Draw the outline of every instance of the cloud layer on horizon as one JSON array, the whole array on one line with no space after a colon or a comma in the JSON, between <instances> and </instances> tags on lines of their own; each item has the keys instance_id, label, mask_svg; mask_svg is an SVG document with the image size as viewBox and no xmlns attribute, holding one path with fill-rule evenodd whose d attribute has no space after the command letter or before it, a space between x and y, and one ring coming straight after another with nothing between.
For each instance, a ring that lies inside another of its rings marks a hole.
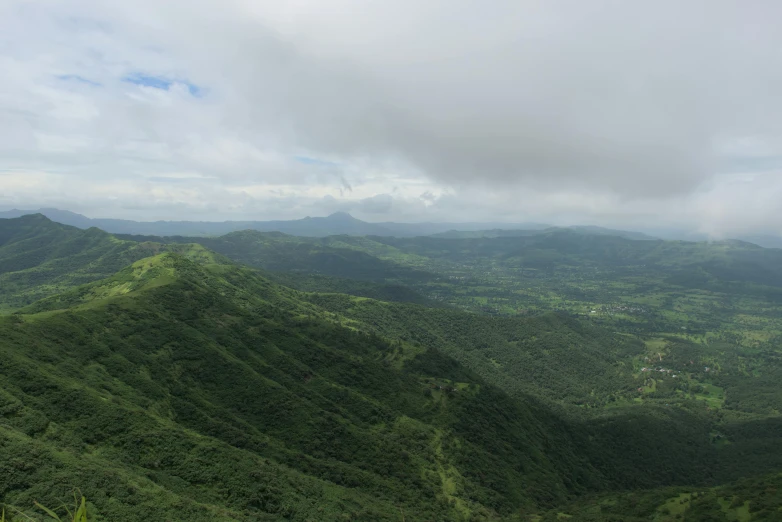
<instances>
[{"instance_id":1,"label":"cloud layer on horizon","mask_svg":"<svg viewBox=\"0 0 782 522\"><path fill-rule=\"evenodd\" d=\"M715 235L747 231L782 232L782 78L780 63L782 5L777 2L574 2L479 2L471 0L412 2L292 0L288 2L145 0L123 5L92 0L11 0L0 7L0 149L0 207L56 206L95 215L143 219L288 219L345 209L370 220L540 221L635 226L690 226Z\"/></svg>"}]
</instances>

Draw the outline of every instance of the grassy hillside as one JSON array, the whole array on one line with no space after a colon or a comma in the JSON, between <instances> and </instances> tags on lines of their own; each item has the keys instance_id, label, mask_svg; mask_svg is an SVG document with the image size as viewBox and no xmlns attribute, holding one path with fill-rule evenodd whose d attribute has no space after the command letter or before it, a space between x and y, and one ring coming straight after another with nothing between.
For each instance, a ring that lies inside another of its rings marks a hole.
<instances>
[{"instance_id":1,"label":"grassy hillside","mask_svg":"<svg viewBox=\"0 0 782 522\"><path fill-rule=\"evenodd\" d=\"M56 223L39 214L0 220L0 313L6 313L47 296L65 291L76 286L107 277L136 260L164 251L178 252L200 262L221 258L217 253L186 237L163 238L152 236L127 236L133 239L122 239L95 228L85 230ZM426 276L365 254L331 248L316 249L294 240L277 244L267 238L288 238L284 235L243 232L216 239L197 239L210 246L217 246L248 265L277 271L266 274L282 284L308 291L338 292L390 301L399 301L438 306L443 304L428 299L405 285L383 282L396 270L415 279ZM246 244L242 241L246 236L250 239Z\"/></svg>"},{"instance_id":2,"label":"grassy hillside","mask_svg":"<svg viewBox=\"0 0 782 522\"><path fill-rule=\"evenodd\" d=\"M242 263L276 271L278 280L303 290L344 293L386 300L441 304L508 319L467 329L489 333L480 339L467 337L446 343L485 347L478 356L473 353L471 366L483 375L524 374L525 379L510 378L514 386L541 385L542 378L528 379L531 372L541 376L540 365L549 364L554 385L542 386L546 390L565 387L573 378L594 391L584 400L583 389L567 401L586 405L657 401L663 404L693 399L718 407L767 414L782 411L782 394L775 385L782 372L778 353L782 331L782 252L735 241L704 243L653 240L635 241L615 236L590 234L588 230L554 229L513 237L463 239L358 237L296 238L280 234L240 233L208 240L209 246ZM604 377L587 361L575 369L561 363L598 354L600 342L571 340L555 345L545 357L522 355L514 335L497 335L516 317L536 316L553 310L586 319L593 324L628 335L645 343L643 351L608 351L603 355L618 362ZM473 324L474 318L446 319L393 309L392 326L411 325L408 334L438 336L438 331L465 331L449 323ZM466 363L464 346L449 353ZM365 275L370 274L372 288L361 289ZM350 313L365 313L349 300ZM325 273L343 275L340 280L329 280ZM503 361L495 355L501 351L509 357ZM186 243L190 238L166 238ZM388 291L405 285L406 291ZM337 310L345 307L336 300Z\"/></svg>"},{"instance_id":3,"label":"grassy hillside","mask_svg":"<svg viewBox=\"0 0 782 522\"><path fill-rule=\"evenodd\" d=\"M774 253L741 243L693 244L586 237L584 232L547 231L536 238L414 239L330 237L319 240L245 231L218 238L119 239L94 229L83 231L57 225L38 215L7 221L0 237L0 302L16 307L35 297L45 297L0 320L0 499L30 512L33 500L56 506L78 485L104 520L546 520L569 516L585 520L675 519L675 515L773 520L775 476L756 476L782 469L782 395L777 386L782 370L778 339L771 335L748 344L749 331L766 331L776 316ZM591 292L631 299L668 292L681 296L672 305L702 298L677 312L688 318L709 314L716 326L708 336L656 328L652 321L622 323L643 313L590 303ZM562 311L493 315L440 307L411 288L473 311L496 305L484 295L530 291L527 276ZM726 301L743 325L742 335L727 328L712 301ZM747 280L759 266L768 266L763 285ZM672 280L692 269L710 274L703 279ZM231 263L228 258L277 272L273 274ZM596 314L574 312L588 302Z\"/></svg>"},{"instance_id":4,"label":"grassy hillside","mask_svg":"<svg viewBox=\"0 0 782 522\"><path fill-rule=\"evenodd\" d=\"M252 520L281 516L295 520L400 520L440 520L498 519L563 503L574 495L616 489L713 482L778 466L777 424L739 422L721 427L730 443L722 448L711 439L718 419L697 409L632 408L568 421L509 382L530 379L543 389L558 370L543 363L504 377L481 376L441 352L452 349L453 338L477 339L496 329L511 335L515 330L496 321L477 331L449 332L446 323L431 331L443 340L410 337L403 330L382 329L388 317L374 307L426 309L341 296L363 306L363 313L335 307L336 295L319 298L272 284L250 269L221 264L198 264L174 253L139 260L114 276L41 301L0 321L0 384L3 418L0 433L0 492L7 503L29 507L33 499L53 504L77 484L107 520L139 520L138 511L160 520L185 512L187 520ZM610 336L555 315L516 325L522 347L515 356L530 364L560 343L592 335L606 343ZM587 385L560 368L562 386L553 382L546 394L577 392ZM588 348L569 368L600 363L599 356ZM596 371L611 371L614 361L609 361ZM613 349L635 349L631 343ZM437 314L464 312L429 310Z\"/></svg>"},{"instance_id":5,"label":"grassy hillside","mask_svg":"<svg viewBox=\"0 0 782 522\"><path fill-rule=\"evenodd\" d=\"M179 255L166 254L138 261L115 276L42 301L20 313L0 319L0 411L0 494L7 503L28 508L34 498L52 505L77 484L106 520L186 519L191 520L258 520L266 516L302 520L399 520L403 512L407 520L493 518L538 505L553 505L574 493L599 488L604 480L583 458L562 422L532 401L517 402L437 351L408 343L394 343L341 326L309 302L296 300L297 292L275 286L252 271L229 265L199 265Z\"/></svg>"},{"instance_id":6,"label":"grassy hillside","mask_svg":"<svg viewBox=\"0 0 782 522\"><path fill-rule=\"evenodd\" d=\"M177 251L195 259L208 260L216 256L199 245L179 245L165 246L158 243L120 240L107 233L95 228L84 230L52 222L44 216L37 214L11 219L0 219L0 312L7 311L29 304L43 297L65 291L76 286L107 277L136 260L153 255L162 250Z\"/></svg>"},{"instance_id":7,"label":"grassy hillside","mask_svg":"<svg viewBox=\"0 0 782 522\"><path fill-rule=\"evenodd\" d=\"M481 316L450 310L433 311L335 295L314 295L310 300L379 334L438 347L508 393L534 394L558 405L570 405L568 415L591 416L612 409L611 415L636 415L624 409L636 407L679 408L686 412L703 409L710 418L719 415L729 423L777 415L782 411L782 392L776 384L782 374L779 346L782 338L782 313L777 302L778 252L739 242L697 243L662 241L636 241L604 235L589 235L588 231L550 230L523 237L470 239L396 238L334 236L320 239L296 238L277 234L244 244L240 258L233 249L239 237L213 239L213 245L243 262L264 267L271 256L278 270L285 267L286 247L298 252L297 262L317 271L318 261L307 254L325 247L349 259L352 250L365 254L381 278L385 272L380 261L435 275L428 279L401 279L432 302L449 303L454 307L482 312ZM342 292L341 287L299 285L295 282L325 276L287 272L287 283L304 290ZM752 283L765 272L769 284ZM366 293L360 295L388 300L387 295ZM556 319L543 311L560 310ZM699 413L691 421L701 426Z\"/></svg>"}]
</instances>

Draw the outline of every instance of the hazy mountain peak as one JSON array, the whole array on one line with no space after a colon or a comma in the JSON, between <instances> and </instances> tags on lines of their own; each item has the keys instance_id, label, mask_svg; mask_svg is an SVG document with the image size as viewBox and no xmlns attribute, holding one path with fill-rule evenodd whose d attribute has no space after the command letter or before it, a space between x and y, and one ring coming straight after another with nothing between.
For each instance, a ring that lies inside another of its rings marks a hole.
<instances>
[{"instance_id":1,"label":"hazy mountain peak","mask_svg":"<svg viewBox=\"0 0 782 522\"><path fill-rule=\"evenodd\" d=\"M338 211L328 215L326 219L334 221L362 221L355 218L347 212L342 211Z\"/></svg>"},{"instance_id":2,"label":"hazy mountain peak","mask_svg":"<svg viewBox=\"0 0 782 522\"><path fill-rule=\"evenodd\" d=\"M32 223L45 222L53 222L48 217L38 211L37 213L27 214L22 215L17 218L10 218L12 219L16 219L23 223L26 222Z\"/></svg>"}]
</instances>

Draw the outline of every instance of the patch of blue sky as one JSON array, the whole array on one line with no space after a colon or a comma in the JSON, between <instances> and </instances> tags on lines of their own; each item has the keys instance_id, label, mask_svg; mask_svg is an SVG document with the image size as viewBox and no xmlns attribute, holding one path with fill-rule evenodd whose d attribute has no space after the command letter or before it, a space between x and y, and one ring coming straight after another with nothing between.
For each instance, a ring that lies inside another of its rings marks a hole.
<instances>
[{"instance_id":1,"label":"patch of blue sky","mask_svg":"<svg viewBox=\"0 0 782 522\"><path fill-rule=\"evenodd\" d=\"M340 164L333 162L319 159L306 156L297 155L292 158L298 162L303 164L324 167L336 167Z\"/></svg>"},{"instance_id":2,"label":"patch of blue sky","mask_svg":"<svg viewBox=\"0 0 782 522\"><path fill-rule=\"evenodd\" d=\"M55 77L58 79L64 81L70 81L97 87L102 85L100 83L78 75L68 74L66 75L59 75Z\"/></svg>"},{"instance_id":3,"label":"patch of blue sky","mask_svg":"<svg viewBox=\"0 0 782 522\"><path fill-rule=\"evenodd\" d=\"M203 89L199 86L185 80L173 80L160 76L154 76L137 73L123 77L122 81L133 84L143 86L164 90L169 90L170 87L175 84L181 84L186 86L190 94L195 97L199 97L203 95Z\"/></svg>"}]
</instances>

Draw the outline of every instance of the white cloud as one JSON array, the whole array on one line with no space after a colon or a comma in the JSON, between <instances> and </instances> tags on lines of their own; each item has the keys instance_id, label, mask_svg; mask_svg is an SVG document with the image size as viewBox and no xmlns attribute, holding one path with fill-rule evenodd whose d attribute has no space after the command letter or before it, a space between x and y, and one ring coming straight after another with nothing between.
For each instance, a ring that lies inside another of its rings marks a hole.
<instances>
[{"instance_id":1,"label":"white cloud","mask_svg":"<svg viewBox=\"0 0 782 522\"><path fill-rule=\"evenodd\" d=\"M780 229L778 173L782 167L781 70L776 64L782 36L777 27L782 11L779 2L578 2L383 1L356 0L263 2L245 0L108 3L95 0L11 0L0 4L0 182L0 203L5 206L59 206L87 213L142 219L291 218L346 209L368 219L591 222L609 225L685 224L715 233Z\"/></svg>"}]
</instances>

